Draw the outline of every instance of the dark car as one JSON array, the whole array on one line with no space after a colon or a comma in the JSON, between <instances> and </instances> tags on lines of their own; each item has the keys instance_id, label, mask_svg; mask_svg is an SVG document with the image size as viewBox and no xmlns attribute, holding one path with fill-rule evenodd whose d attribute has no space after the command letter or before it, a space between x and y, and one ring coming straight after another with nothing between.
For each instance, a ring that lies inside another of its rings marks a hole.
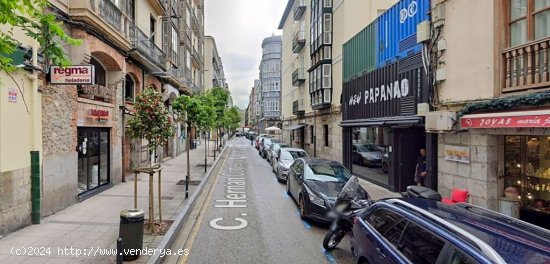
<instances>
[{"instance_id":1,"label":"dark car","mask_svg":"<svg viewBox=\"0 0 550 264\"><path fill-rule=\"evenodd\" d=\"M294 161L289 170L287 181L287 192L298 204L300 211L300 217L303 219L309 218L318 221L327 223L331 221L327 216L328 209L333 206L336 199L342 188L351 176L347 169L341 164L335 161L323 159L309 158L299 158ZM367 197L365 189L359 188L359 193L358 197Z\"/></svg>"},{"instance_id":2,"label":"dark car","mask_svg":"<svg viewBox=\"0 0 550 264\"><path fill-rule=\"evenodd\" d=\"M433 200L412 198L392 199L378 201L369 207L355 218L352 234L350 239L351 249L356 263L517 263L550 263L550 231L498 213L466 203L449 205Z\"/></svg>"}]
</instances>

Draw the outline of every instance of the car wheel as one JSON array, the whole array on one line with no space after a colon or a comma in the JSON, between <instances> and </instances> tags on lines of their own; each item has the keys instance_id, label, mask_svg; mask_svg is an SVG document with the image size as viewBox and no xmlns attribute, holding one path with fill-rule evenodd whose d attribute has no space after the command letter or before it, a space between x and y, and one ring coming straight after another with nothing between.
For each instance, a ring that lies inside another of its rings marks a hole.
<instances>
[{"instance_id":1,"label":"car wheel","mask_svg":"<svg viewBox=\"0 0 550 264\"><path fill-rule=\"evenodd\" d=\"M282 182L283 182L280 172L279 168L278 170L277 168L276 175L277 181L281 183Z\"/></svg>"},{"instance_id":2,"label":"car wheel","mask_svg":"<svg viewBox=\"0 0 550 264\"><path fill-rule=\"evenodd\" d=\"M286 192L291 198L292 196L292 194L290 190L290 181L287 177L286 188L287 186L286 191Z\"/></svg>"},{"instance_id":3,"label":"car wheel","mask_svg":"<svg viewBox=\"0 0 550 264\"><path fill-rule=\"evenodd\" d=\"M304 220L308 217L306 217L305 206L305 202L303 196L301 195L299 199L299 207L300 217L303 221Z\"/></svg>"}]
</instances>

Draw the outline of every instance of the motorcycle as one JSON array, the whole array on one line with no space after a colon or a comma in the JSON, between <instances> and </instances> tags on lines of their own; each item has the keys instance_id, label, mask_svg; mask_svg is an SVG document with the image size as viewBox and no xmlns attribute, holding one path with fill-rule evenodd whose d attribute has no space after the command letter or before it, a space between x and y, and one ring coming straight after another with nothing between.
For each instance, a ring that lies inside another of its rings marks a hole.
<instances>
[{"instance_id":1,"label":"motorcycle","mask_svg":"<svg viewBox=\"0 0 550 264\"><path fill-rule=\"evenodd\" d=\"M372 202L366 191L362 198L360 197L359 188L359 182L356 176L352 176L345 185L339 194L333 206L327 215L331 219L333 219L331 226L323 241L323 248L328 251L333 250L341 242L345 235L351 233L353 225L353 220L360 211L371 204Z\"/></svg>"}]
</instances>

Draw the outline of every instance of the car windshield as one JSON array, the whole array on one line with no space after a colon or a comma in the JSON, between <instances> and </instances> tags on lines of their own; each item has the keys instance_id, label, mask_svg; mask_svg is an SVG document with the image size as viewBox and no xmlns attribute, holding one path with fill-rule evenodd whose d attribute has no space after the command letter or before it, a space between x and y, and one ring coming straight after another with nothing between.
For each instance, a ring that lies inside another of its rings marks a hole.
<instances>
[{"instance_id":1,"label":"car windshield","mask_svg":"<svg viewBox=\"0 0 550 264\"><path fill-rule=\"evenodd\" d=\"M318 181L325 182L339 182L346 183L351 176L349 172L342 166L337 164L311 164L305 167L305 179L308 180Z\"/></svg>"},{"instance_id":2,"label":"car windshield","mask_svg":"<svg viewBox=\"0 0 550 264\"><path fill-rule=\"evenodd\" d=\"M291 161L296 159L299 158L307 157L307 153L304 151L283 151L281 154L281 159L284 160L289 160Z\"/></svg>"},{"instance_id":3,"label":"car windshield","mask_svg":"<svg viewBox=\"0 0 550 264\"><path fill-rule=\"evenodd\" d=\"M381 151L373 145L371 144L362 144L360 145L356 145L358 151L361 152L366 152Z\"/></svg>"}]
</instances>

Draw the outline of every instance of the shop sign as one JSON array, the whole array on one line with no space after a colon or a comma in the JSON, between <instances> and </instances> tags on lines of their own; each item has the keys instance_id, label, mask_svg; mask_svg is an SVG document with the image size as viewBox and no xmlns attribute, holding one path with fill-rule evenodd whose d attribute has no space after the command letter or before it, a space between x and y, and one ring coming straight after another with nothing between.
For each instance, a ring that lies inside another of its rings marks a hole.
<instances>
[{"instance_id":1,"label":"shop sign","mask_svg":"<svg viewBox=\"0 0 550 264\"><path fill-rule=\"evenodd\" d=\"M95 76L94 67L93 65L80 65L76 66L67 66L69 67L51 66L50 69L50 84L65 84L69 85L86 84L93 84Z\"/></svg>"},{"instance_id":2,"label":"shop sign","mask_svg":"<svg viewBox=\"0 0 550 264\"><path fill-rule=\"evenodd\" d=\"M372 88L364 90L364 98L361 93L350 95L349 102L349 106L354 106L360 104L363 98L364 104L370 103L374 103L392 100L397 99L403 97L407 97L409 94L409 80L405 78L399 81L399 80L392 83L387 84L383 84L379 87Z\"/></svg>"},{"instance_id":3,"label":"shop sign","mask_svg":"<svg viewBox=\"0 0 550 264\"><path fill-rule=\"evenodd\" d=\"M16 89L9 89L8 92L8 102L14 103L18 103L17 102L18 93Z\"/></svg>"},{"instance_id":4,"label":"shop sign","mask_svg":"<svg viewBox=\"0 0 550 264\"><path fill-rule=\"evenodd\" d=\"M90 115L96 117L107 117L109 116L109 112L107 110L91 109L90 111Z\"/></svg>"},{"instance_id":5,"label":"shop sign","mask_svg":"<svg viewBox=\"0 0 550 264\"><path fill-rule=\"evenodd\" d=\"M483 116L473 117L465 116L461 118L461 128L510 128L533 127L550 127L550 114L542 114L540 115L534 115L512 116Z\"/></svg>"},{"instance_id":6,"label":"shop sign","mask_svg":"<svg viewBox=\"0 0 550 264\"><path fill-rule=\"evenodd\" d=\"M450 145L445 145L444 148L445 156L445 160L452 161L454 161L464 163L470 163L470 151L469 147L456 146Z\"/></svg>"}]
</instances>

